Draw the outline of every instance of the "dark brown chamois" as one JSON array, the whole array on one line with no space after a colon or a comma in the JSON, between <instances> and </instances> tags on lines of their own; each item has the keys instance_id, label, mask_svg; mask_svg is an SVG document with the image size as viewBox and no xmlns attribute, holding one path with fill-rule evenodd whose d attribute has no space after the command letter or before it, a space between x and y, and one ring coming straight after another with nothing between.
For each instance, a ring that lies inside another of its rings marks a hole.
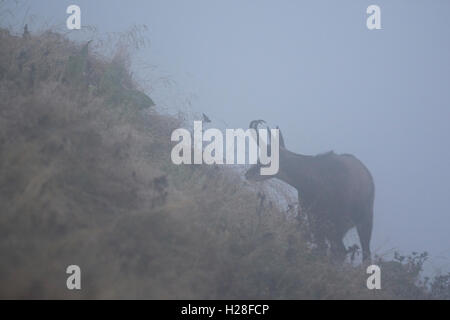
<instances>
[{"instance_id":1,"label":"dark brown chamois","mask_svg":"<svg viewBox=\"0 0 450 320\"><path fill-rule=\"evenodd\" d=\"M356 227L363 253L363 261L370 259L370 244L373 219L374 185L373 179L369 171L360 160L349 154L338 155L333 152L312 156L293 153L285 148L283 137L280 131L279 170L276 175L260 175L260 169L262 165L259 161L248 170L245 175L249 181L261 181L272 178L277 178L297 189L301 211L306 213L316 243L320 249L326 250L326 239L330 244L331 251L336 257L344 258L346 254L346 249L343 243L344 236L352 227ZM250 128L257 130L258 125L264 122L263 120L251 121ZM257 135L257 143L260 136Z\"/></svg>"}]
</instances>

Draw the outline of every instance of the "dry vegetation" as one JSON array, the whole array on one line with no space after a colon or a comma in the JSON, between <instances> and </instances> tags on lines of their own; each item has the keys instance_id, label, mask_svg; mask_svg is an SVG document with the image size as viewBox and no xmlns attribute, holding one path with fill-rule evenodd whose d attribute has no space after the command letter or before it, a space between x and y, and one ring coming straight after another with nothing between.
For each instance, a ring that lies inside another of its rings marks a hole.
<instances>
[{"instance_id":1,"label":"dry vegetation","mask_svg":"<svg viewBox=\"0 0 450 320\"><path fill-rule=\"evenodd\" d=\"M270 205L232 169L212 166L175 166L170 163L170 132L183 125L180 119L158 113L151 108L151 99L139 92L122 59L108 60L90 53L83 56L82 47L53 32L17 38L3 29L0 34L0 298L70 298L231 299L260 298L274 299L449 298L448 279L444 276L428 284L417 282L423 257L376 262L383 266L383 290L369 291L366 286L365 266L337 265L325 258L314 254L307 242L307 228L284 214L276 205ZM82 268L82 290L77 292L67 290L65 268L72 263Z\"/></svg>"}]
</instances>

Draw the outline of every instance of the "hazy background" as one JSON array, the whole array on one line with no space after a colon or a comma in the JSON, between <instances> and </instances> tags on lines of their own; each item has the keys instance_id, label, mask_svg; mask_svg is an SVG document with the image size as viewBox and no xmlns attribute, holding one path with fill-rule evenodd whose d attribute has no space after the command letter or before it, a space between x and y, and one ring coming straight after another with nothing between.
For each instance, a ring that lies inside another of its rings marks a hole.
<instances>
[{"instance_id":1,"label":"hazy background","mask_svg":"<svg viewBox=\"0 0 450 320\"><path fill-rule=\"evenodd\" d=\"M446 1L259 1L212 1L208 0L174 1L129 1L107 0L85 1L22 1L14 19L2 21L18 27L28 22L32 32L45 26L65 26L67 5L78 4L82 11L82 25L96 26L99 33L121 32L136 24L148 25L151 44L136 57L154 67L137 71L144 75L151 72L151 78L155 79L152 97L158 105L171 111L180 109L206 113L214 121L212 125L223 128L225 121L230 128L246 127L251 119L262 118L280 126L289 149L297 153L314 154L332 150L338 153L352 153L362 160L372 172L376 185L375 218L372 246L373 253L386 254L393 248L406 252L427 250L431 255L430 269L442 268L448 271L450 264L450 170L447 165L450 161L449 139L450 99L450 2ZM366 7L377 3L381 8L382 31L366 29ZM170 79L171 86L161 79Z\"/></svg>"}]
</instances>

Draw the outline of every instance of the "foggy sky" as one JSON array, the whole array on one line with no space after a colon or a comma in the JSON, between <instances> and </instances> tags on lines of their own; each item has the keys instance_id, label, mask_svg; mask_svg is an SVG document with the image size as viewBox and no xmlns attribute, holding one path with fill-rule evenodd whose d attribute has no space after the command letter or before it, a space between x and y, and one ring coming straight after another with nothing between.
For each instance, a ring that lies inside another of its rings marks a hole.
<instances>
[{"instance_id":1,"label":"foggy sky","mask_svg":"<svg viewBox=\"0 0 450 320\"><path fill-rule=\"evenodd\" d=\"M82 24L97 26L99 33L125 30L135 24L146 24L151 45L140 53L139 58L155 66L152 77L167 76L175 82L175 89L156 84L152 96L156 103L174 109L183 108L186 101L190 101L194 112L204 112L222 128L224 120L230 128L248 127L249 120L263 118L281 127L288 149L298 153L313 154L333 150L337 153L351 153L363 161L371 171L376 185L374 232L371 246L373 253L384 254L394 248L406 252L428 250L432 257L431 266L450 270L450 151L449 147L450 127L448 122L450 118L450 1L350 1L269 1L215 0L165 1L109 0L83 1L28 1L29 12L16 12L16 21L30 22L31 28L42 26L42 22L64 25L67 17L65 12L68 5L77 3L82 9ZM368 30L366 26L366 8L372 4L380 5L382 30Z\"/></svg>"}]
</instances>

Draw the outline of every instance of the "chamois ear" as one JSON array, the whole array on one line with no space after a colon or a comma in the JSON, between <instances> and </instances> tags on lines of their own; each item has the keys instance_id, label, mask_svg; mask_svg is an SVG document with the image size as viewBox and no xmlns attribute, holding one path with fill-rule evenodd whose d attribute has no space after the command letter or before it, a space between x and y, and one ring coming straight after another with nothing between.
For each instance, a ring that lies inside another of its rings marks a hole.
<instances>
[{"instance_id":1,"label":"chamois ear","mask_svg":"<svg viewBox=\"0 0 450 320\"><path fill-rule=\"evenodd\" d=\"M280 131L279 126L275 127L279 130L279 141L280 147L286 148L285 147L285 145L283 136L281 130Z\"/></svg>"}]
</instances>

